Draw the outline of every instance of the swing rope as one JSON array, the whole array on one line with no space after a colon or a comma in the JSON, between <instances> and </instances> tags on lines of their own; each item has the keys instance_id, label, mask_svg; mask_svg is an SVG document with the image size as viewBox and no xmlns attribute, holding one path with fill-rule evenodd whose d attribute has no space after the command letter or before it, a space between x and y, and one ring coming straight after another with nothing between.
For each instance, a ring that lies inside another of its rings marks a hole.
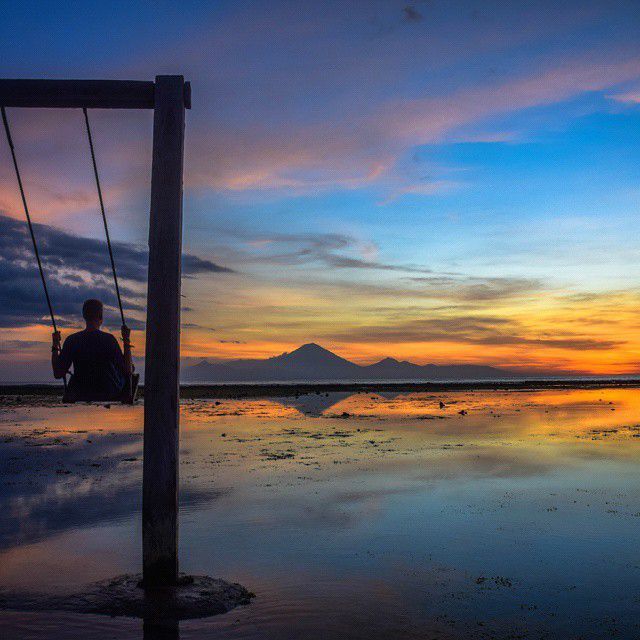
<instances>
[{"instance_id":1,"label":"swing rope","mask_svg":"<svg viewBox=\"0 0 640 640\"><path fill-rule=\"evenodd\" d=\"M6 111L4 106L0 107L6 137L9 145L19 189L28 226L39 271L54 332L57 333L57 327L54 313L41 260L30 215L17 160ZM63 378L63 383L66 394L67 384L66 372Z\"/></svg>"},{"instance_id":2,"label":"swing rope","mask_svg":"<svg viewBox=\"0 0 640 640\"><path fill-rule=\"evenodd\" d=\"M93 139L88 114L88 110L84 106L83 112L91 155L92 162L102 218L104 226L105 234L110 260L117 299L123 328L126 325L125 320L114 259L106 215L101 186L94 149ZM129 390L133 389L133 376L129 374Z\"/></svg>"},{"instance_id":3,"label":"swing rope","mask_svg":"<svg viewBox=\"0 0 640 640\"><path fill-rule=\"evenodd\" d=\"M57 332L57 327L45 277L37 244L21 177L6 112L4 105L1 109L3 123L5 132L10 149L24 210L26 217L36 259L52 323L54 332Z\"/></svg>"},{"instance_id":4,"label":"swing rope","mask_svg":"<svg viewBox=\"0 0 640 640\"><path fill-rule=\"evenodd\" d=\"M101 185L98 172L91 130L87 108L83 108L83 112L84 116L91 155L95 179L101 211L104 227L106 239L111 265L115 288L122 324L125 325L125 321L123 309L116 271L115 263L112 249L108 227L102 193Z\"/></svg>"},{"instance_id":5,"label":"swing rope","mask_svg":"<svg viewBox=\"0 0 640 640\"><path fill-rule=\"evenodd\" d=\"M0 109L5 132L10 151L22 201L24 211L27 221L40 276L54 332L57 332L57 326L41 259L28 206L13 142L5 107L1 105ZM96 160L92 134L87 109L83 107L83 112L91 155L92 163L108 250L122 325L126 325L113 253L109 232L99 175ZM63 378L65 392L67 385L66 373Z\"/></svg>"}]
</instances>

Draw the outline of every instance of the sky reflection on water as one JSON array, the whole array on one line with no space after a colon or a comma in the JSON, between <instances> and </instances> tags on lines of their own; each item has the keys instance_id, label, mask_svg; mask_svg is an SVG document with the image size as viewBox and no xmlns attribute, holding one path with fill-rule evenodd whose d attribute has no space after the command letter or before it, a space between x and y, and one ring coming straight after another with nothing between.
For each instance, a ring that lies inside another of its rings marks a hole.
<instances>
[{"instance_id":1,"label":"sky reflection on water","mask_svg":"<svg viewBox=\"0 0 640 640\"><path fill-rule=\"evenodd\" d=\"M213 619L180 623L182 638L219 637L424 637L502 637L515 632L534 638L552 635L635 638L640 634L640 559L633 543L640 532L639 395L635 390L608 389L591 391L493 392L381 395L313 395L287 399L185 402L182 407L181 522L181 569L240 582L259 595L251 605ZM65 407L4 408L0 424L0 586L7 591L71 591L88 582L139 570L142 407ZM1 617L0 632L47 638L44 619L60 621L55 634L62 638L93 637L91 617L12 612ZM141 625L116 618L94 626L120 637L142 637Z\"/></svg>"}]
</instances>

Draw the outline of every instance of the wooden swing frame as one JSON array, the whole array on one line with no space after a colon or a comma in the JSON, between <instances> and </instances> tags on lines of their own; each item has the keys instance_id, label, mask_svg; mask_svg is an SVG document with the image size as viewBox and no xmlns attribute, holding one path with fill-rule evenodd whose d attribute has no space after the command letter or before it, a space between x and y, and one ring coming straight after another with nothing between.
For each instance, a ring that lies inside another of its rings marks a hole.
<instances>
[{"instance_id":1,"label":"wooden swing frame","mask_svg":"<svg viewBox=\"0 0 640 640\"><path fill-rule=\"evenodd\" d=\"M26 108L127 109L150 109L154 110L149 246L144 398L144 440L142 521L143 553L143 586L147 589L178 585L178 478L179 456L179 389L183 173L185 110L191 108L190 84L183 76L161 75L153 81L0 79L0 106Z\"/></svg>"}]
</instances>

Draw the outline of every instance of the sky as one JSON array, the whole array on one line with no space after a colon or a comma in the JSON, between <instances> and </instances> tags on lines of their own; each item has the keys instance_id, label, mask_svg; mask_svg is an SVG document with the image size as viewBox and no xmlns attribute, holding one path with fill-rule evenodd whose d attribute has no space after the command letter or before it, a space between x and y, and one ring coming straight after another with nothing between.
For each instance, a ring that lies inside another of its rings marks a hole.
<instances>
[{"instance_id":1,"label":"sky","mask_svg":"<svg viewBox=\"0 0 640 640\"><path fill-rule=\"evenodd\" d=\"M380 0L297 2L9 2L0 0L0 76L11 78L82 78L153 79L156 74L182 74L192 83L192 108L187 114L185 153L184 248L182 355L185 364L205 358L269 357L314 341L362 365L390 356L419 363L482 363L519 370L589 374L632 374L640 371L640 256L638 226L640 189L640 6L637 2L469 2ZM63 335L78 328L81 302L94 293L107 303L106 327L117 332L119 323L81 111L9 109L9 116L28 198ZM93 111L91 117L105 200L138 360L143 359L152 118L150 111ZM50 328L6 141L0 142L0 380L46 379Z\"/></svg>"}]
</instances>

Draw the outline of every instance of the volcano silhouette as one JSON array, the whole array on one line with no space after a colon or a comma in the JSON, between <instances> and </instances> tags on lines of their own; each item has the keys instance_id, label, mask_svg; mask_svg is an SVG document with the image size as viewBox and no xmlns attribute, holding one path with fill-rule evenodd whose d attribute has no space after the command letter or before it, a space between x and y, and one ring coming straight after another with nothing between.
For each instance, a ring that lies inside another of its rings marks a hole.
<instances>
[{"instance_id":1,"label":"volcano silhouette","mask_svg":"<svg viewBox=\"0 0 640 640\"><path fill-rule=\"evenodd\" d=\"M409 362L386 358L374 364L362 366L341 357L315 343L308 343L291 352L265 359L243 359L223 361L209 361L205 359L198 363L184 368L182 378L186 382L221 382L334 381L338 382L398 380L406 381L451 380L485 380L510 379L517 377L510 371L484 365L437 365L433 364L419 365Z\"/></svg>"}]
</instances>

